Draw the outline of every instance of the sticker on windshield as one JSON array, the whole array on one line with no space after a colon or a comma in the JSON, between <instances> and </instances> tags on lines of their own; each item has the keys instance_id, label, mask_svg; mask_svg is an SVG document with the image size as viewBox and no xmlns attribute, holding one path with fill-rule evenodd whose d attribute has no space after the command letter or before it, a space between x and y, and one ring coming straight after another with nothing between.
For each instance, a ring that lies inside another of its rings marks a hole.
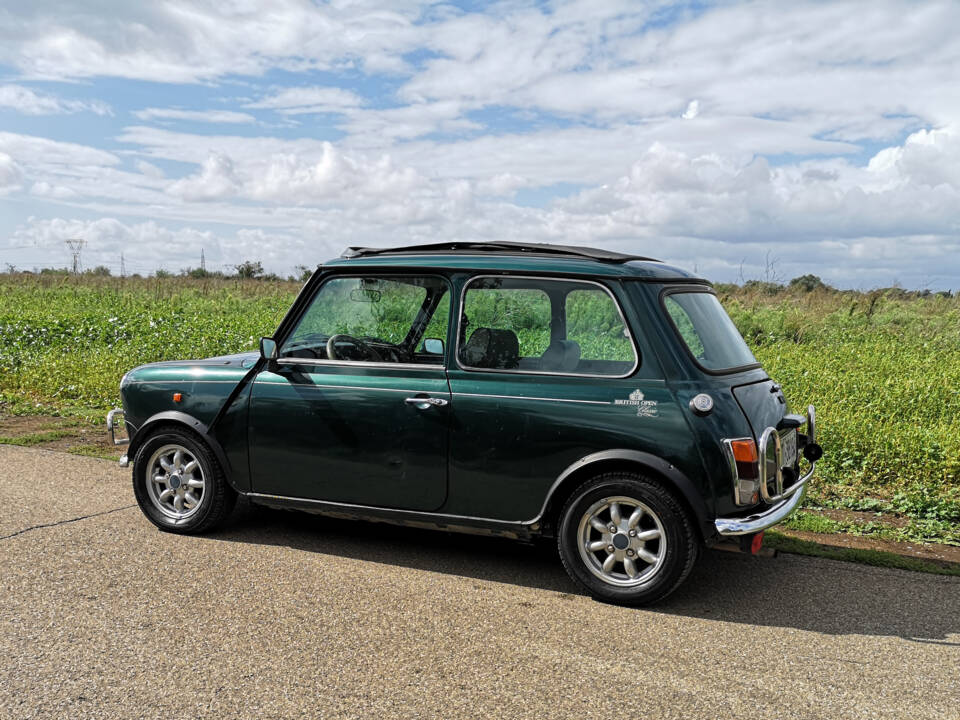
<instances>
[{"instance_id":1,"label":"sticker on windshield","mask_svg":"<svg viewBox=\"0 0 960 720\"><path fill-rule=\"evenodd\" d=\"M657 401L644 399L644 394L639 388L630 394L628 399L614 399L614 405L633 406L637 408L637 417L656 417L658 414Z\"/></svg>"}]
</instances>

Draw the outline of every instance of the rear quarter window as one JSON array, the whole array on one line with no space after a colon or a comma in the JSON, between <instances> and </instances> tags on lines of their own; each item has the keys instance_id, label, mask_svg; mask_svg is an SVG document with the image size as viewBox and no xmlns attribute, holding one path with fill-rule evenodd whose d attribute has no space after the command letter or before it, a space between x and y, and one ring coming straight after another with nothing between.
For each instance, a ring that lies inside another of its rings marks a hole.
<instances>
[{"instance_id":1,"label":"rear quarter window","mask_svg":"<svg viewBox=\"0 0 960 720\"><path fill-rule=\"evenodd\" d=\"M708 372L728 372L759 364L715 295L709 292L674 291L663 296L663 305L682 342L698 364Z\"/></svg>"}]
</instances>

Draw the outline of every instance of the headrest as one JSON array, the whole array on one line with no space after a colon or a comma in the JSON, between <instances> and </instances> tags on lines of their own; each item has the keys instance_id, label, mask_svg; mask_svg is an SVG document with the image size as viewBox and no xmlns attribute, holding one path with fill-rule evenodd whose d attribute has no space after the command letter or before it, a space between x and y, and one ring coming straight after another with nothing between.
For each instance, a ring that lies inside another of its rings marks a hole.
<instances>
[{"instance_id":1,"label":"headrest","mask_svg":"<svg viewBox=\"0 0 960 720\"><path fill-rule=\"evenodd\" d=\"M508 369L516 368L519 363L519 342L517 336L512 330L504 329L478 328L471 335L462 352L462 358L465 364L472 367L485 368Z\"/></svg>"},{"instance_id":2,"label":"headrest","mask_svg":"<svg viewBox=\"0 0 960 720\"><path fill-rule=\"evenodd\" d=\"M581 353L580 344L571 340L553 340L541 356L540 367L541 371L556 372L573 372L579 364Z\"/></svg>"}]
</instances>

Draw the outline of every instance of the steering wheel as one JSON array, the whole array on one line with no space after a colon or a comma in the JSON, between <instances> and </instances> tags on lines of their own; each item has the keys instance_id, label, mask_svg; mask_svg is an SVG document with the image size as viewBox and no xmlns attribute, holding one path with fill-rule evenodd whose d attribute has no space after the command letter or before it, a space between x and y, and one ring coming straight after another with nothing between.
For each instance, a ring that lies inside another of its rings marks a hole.
<instances>
[{"instance_id":1,"label":"steering wheel","mask_svg":"<svg viewBox=\"0 0 960 720\"><path fill-rule=\"evenodd\" d=\"M365 342L352 336L345 334L336 334L329 337L327 341L326 348L327 359L350 359L338 357L336 353L336 344L339 342L345 342L354 346L364 354L369 361L378 362L382 361L381 355L371 346Z\"/></svg>"}]
</instances>

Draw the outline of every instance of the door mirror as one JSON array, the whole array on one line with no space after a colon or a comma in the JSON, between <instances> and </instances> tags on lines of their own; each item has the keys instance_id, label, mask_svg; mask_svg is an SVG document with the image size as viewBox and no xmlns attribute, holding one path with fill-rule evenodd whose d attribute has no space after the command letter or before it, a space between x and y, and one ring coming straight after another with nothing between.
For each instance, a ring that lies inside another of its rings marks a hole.
<instances>
[{"instance_id":1,"label":"door mirror","mask_svg":"<svg viewBox=\"0 0 960 720\"><path fill-rule=\"evenodd\" d=\"M273 338L265 337L260 338L260 353L262 358L271 361L277 359L277 343Z\"/></svg>"},{"instance_id":2,"label":"door mirror","mask_svg":"<svg viewBox=\"0 0 960 720\"><path fill-rule=\"evenodd\" d=\"M436 338L428 338L423 341L422 349L424 353L436 355L442 355L444 352L444 344L443 340Z\"/></svg>"}]
</instances>

